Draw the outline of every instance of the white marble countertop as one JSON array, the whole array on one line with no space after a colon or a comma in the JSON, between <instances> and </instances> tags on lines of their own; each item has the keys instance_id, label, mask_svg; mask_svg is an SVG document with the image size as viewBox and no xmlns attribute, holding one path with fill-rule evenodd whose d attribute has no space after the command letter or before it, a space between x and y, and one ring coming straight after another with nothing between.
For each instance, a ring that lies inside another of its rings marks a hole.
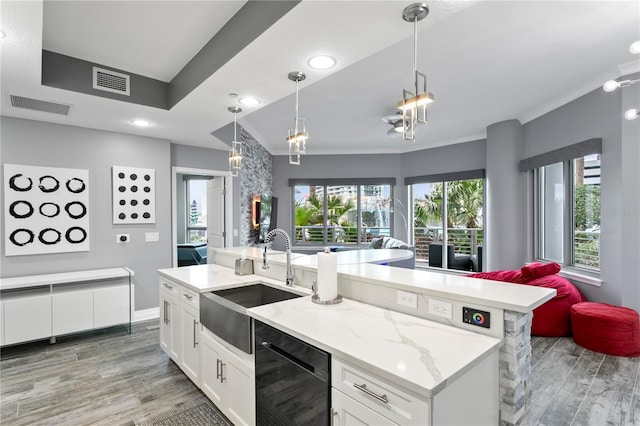
<instances>
[{"instance_id":1,"label":"white marble countertop","mask_svg":"<svg viewBox=\"0 0 640 426\"><path fill-rule=\"evenodd\" d=\"M248 314L254 318L308 342L342 359L400 385L424 397L431 397L486 356L498 349L502 340L346 299L335 305L320 305L312 303L310 297L303 297L248 309Z\"/></svg>"},{"instance_id":2,"label":"white marble countertop","mask_svg":"<svg viewBox=\"0 0 640 426\"><path fill-rule=\"evenodd\" d=\"M177 268L170 268L157 270L160 275L171 279L188 288L199 293L212 291L254 284L260 282L268 284L272 286L284 288L300 294L307 295L311 294L310 290L300 286L288 287L281 281L265 277L252 274L243 276L235 275L235 271L230 268L218 265L210 264L204 264L200 265L188 266Z\"/></svg>"},{"instance_id":3,"label":"white marble countertop","mask_svg":"<svg viewBox=\"0 0 640 426\"><path fill-rule=\"evenodd\" d=\"M0 279L0 290L17 289L25 288L48 285L65 284L119 278L133 276L135 271L124 267L79 271L26 276L24 276Z\"/></svg>"},{"instance_id":4,"label":"white marble countertop","mask_svg":"<svg viewBox=\"0 0 640 426\"><path fill-rule=\"evenodd\" d=\"M494 281L467 277L463 275L445 273L434 271L391 267L369 263L338 265L339 278L343 277L353 280L382 285L400 290L414 292L425 292L435 297L450 298L465 302L482 304L489 307L525 313L532 310L554 297L557 292L553 289ZM241 256L262 261L262 249L257 247L234 247L223 249L212 249L217 252L234 256ZM296 267L312 270L316 270L315 255L294 254L292 256L292 264ZM281 264L286 264L286 255L282 252L269 250L268 255L268 263ZM366 253L379 250L359 250ZM389 249L393 251L398 249Z\"/></svg>"}]
</instances>

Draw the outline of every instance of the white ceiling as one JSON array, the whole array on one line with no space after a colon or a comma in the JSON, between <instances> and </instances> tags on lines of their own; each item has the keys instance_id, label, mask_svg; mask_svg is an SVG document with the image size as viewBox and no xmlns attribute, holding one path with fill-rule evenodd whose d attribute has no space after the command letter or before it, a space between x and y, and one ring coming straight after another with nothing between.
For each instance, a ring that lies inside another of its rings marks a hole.
<instances>
[{"instance_id":1,"label":"white ceiling","mask_svg":"<svg viewBox=\"0 0 640 426\"><path fill-rule=\"evenodd\" d=\"M402 9L412 1L303 1L229 61L169 111L40 85L41 49L48 50L168 82L243 5L245 1L45 1L0 1L1 27L6 36L1 42L2 115L163 138L177 143L225 150L229 141L221 141L209 134L229 124L234 117L226 109L236 103L228 94L254 95L263 101L258 107L244 107L238 121L273 154L286 154L285 136L293 121L295 84L286 78L289 71L303 70L308 78L300 84L300 112L307 120L309 154L365 153L396 153L484 138L488 124L515 118L524 123L599 86L607 79L640 70L640 58L628 52L629 43L640 39L640 1L430 1L430 16L420 23L418 69L426 74L436 101L430 106L428 126L419 128L415 143L385 136L389 127L380 117L394 113L403 88L410 88L413 61L412 25L401 20ZM7 97L11 94L73 105L68 117L11 107ZM326 53L338 59L338 66L328 71L311 70L306 62L312 55ZM150 128L134 128L129 121L142 117L154 123Z\"/></svg>"}]
</instances>

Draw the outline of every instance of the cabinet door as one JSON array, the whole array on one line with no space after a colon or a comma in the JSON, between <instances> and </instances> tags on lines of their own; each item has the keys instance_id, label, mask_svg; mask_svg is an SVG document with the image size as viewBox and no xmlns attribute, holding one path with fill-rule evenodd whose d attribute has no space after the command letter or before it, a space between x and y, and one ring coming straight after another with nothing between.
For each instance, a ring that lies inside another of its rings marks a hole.
<instances>
[{"instance_id":1,"label":"cabinet door","mask_svg":"<svg viewBox=\"0 0 640 426\"><path fill-rule=\"evenodd\" d=\"M255 383L254 376L249 374L245 371L234 364L233 355L229 354L231 356L223 360L222 371L222 376L227 387L225 396L228 409L227 415L234 425L255 425L256 421L255 412Z\"/></svg>"},{"instance_id":2,"label":"cabinet door","mask_svg":"<svg viewBox=\"0 0 640 426\"><path fill-rule=\"evenodd\" d=\"M130 292L128 284L119 284L95 288L93 295L94 317L94 328L99 328L128 323L130 320Z\"/></svg>"},{"instance_id":3,"label":"cabinet door","mask_svg":"<svg viewBox=\"0 0 640 426\"><path fill-rule=\"evenodd\" d=\"M221 352L225 349L212 338L208 336L206 330L201 333L200 351L201 363L201 389L207 396L220 410L224 412L223 399L224 386L220 379L220 366L222 358Z\"/></svg>"},{"instance_id":4,"label":"cabinet door","mask_svg":"<svg viewBox=\"0 0 640 426\"><path fill-rule=\"evenodd\" d=\"M3 296L2 307L3 312L4 342L6 345L50 337L52 332L51 315L51 297L47 289L46 294L36 295L25 295L25 297Z\"/></svg>"},{"instance_id":5,"label":"cabinet door","mask_svg":"<svg viewBox=\"0 0 640 426\"><path fill-rule=\"evenodd\" d=\"M200 386L200 351L198 345L200 340L199 335L200 326L199 321L199 316L198 312L188 307L181 306L181 331L180 335L181 345L181 368L184 372L196 385Z\"/></svg>"},{"instance_id":6,"label":"cabinet door","mask_svg":"<svg viewBox=\"0 0 640 426\"><path fill-rule=\"evenodd\" d=\"M60 288L54 287L51 303L52 305L52 328L54 336L92 329L93 327L93 289L89 288L81 290L65 286L60 286Z\"/></svg>"},{"instance_id":7,"label":"cabinet door","mask_svg":"<svg viewBox=\"0 0 640 426\"><path fill-rule=\"evenodd\" d=\"M392 426L396 424L376 412L345 395L339 391L332 389L333 422L331 423L335 426L354 426L361 425Z\"/></svg>"},{"instance_id":8,"label":"cabinet door","mask_svg":"<svg viewBox=\"0 0 640 426\"><path fill-rule=\"evenodd\" d=\"M160 291L160 347L177 363L179 363L179 350L180 344L179 340L180 332L180 322L178 304L174 297L162 291Z\"/></svg>"}]
</instances>

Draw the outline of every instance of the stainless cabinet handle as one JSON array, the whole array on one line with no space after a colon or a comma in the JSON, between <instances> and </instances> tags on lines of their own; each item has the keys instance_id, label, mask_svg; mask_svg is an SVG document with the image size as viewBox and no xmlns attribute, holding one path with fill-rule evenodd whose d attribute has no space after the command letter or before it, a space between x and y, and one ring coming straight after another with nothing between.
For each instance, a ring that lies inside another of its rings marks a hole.
<instances>
[{"instance_id":1,"label":"stainless cabinet handle","mask_svg":"<svg viewBox=\"0 0 640 426\"><path fill-rule=\"evenodd\" d=\"M217 368L216 379L220 379L221 377L220 368L221 360L219 359L217 359Z\"/></svg>"},{"instance_id":2,"label":"stainless cabinet handle","mask_svg":"<svg viewBox=\"0 0 640 426\"><path fill-rule=\"evenodd\" d=\"M184 293L183 296L189 300L192 300L193 298L193 296L187 293Z\"/></svg>"},{"instance_id":3,"label":"stainless cabinet handle","mask_svg":"<svg viewBox=\"0 0 640 426\"><path fill-rule=\"evenodd\" d=\"M338 412L332 408L331 409L331 414L332 412L331 419L331 426L334 426L335 424L335 416L339 415L338 414Z\"/></svg>"},{"instance_id":4,"label":"stainless cabinet handle","mask_svg":"<svg viewBox=\"0 0 640 426\"><path fill-rule=\"evenodd\" d=\"M169 311L168 307L169 303L165 300L164 301L164 322L165 324L169 324L169 320L168 315Z\"/></svg>"},{"instance_id":5,"label":"stainless cabinet handle","mask_svg":"<svg viewBox=\"0 0 640 426\"><path fill-rule=\"evenodd\" d=\"M221 361L220 362L220 366L221 364L220 370L221 374L220 375L220 379L221 383L224 383L226 379L225 380L224 373L224 368L226 365L227 364Z\"/></svg>"},{"instance_id":6,"label":"stainless cabinet handle","mask_svg":"<svg viewBox=\"0 0 640 426\"><path fill-rule=\"evenodd\" d=\"M354 383L353 386L357 389L363 392L368 395L373 397L384 403L388 403L388 398L386 394L380 395L377 394L373 392L366 387L366 384L359 385L359 384Z\"/></svg>"},{"instance_id":7,"label":"stainless cabinet handle","mask_svg":"<svg viewBox=\"0 0 640 426\"><path fill-rule=\"evenodd\" d=\"M198 343L196 339L197 328L197 324L196 320L193 320L193 347L196 348L196 346Z\"/></svg>"},{"instance_id":8,"label":"stainless cabinet handle","mask_svg":"<svg viewBox=\"0 0 640 426\"><path fill-rule=\"evenodd\" d=\"M173 289L173 286L166 283L163 283L163 285L167 288L171 290Z\"/></svg>"}]
</instances>

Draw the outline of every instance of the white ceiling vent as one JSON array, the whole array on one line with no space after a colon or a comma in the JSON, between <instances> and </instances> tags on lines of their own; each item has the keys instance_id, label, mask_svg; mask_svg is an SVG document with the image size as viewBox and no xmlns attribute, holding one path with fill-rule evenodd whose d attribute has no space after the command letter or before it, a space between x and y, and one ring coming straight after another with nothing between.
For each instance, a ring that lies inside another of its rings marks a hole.
<instances>
[{"instance_id":1,"label":"white ceiling vent","mask_svg":"<svg viewBox=\"0 0 640 426\"><path fill-rule=\"evenodd\" d=\"M130 95L130 76L128 75L97 67L93 67L93 88L99 90L115 93L128 96Z\"/></svg>"},{"instance_id":2,"label":"white ceiling vent","mask_svg":"<svg viewBox=\"0 0 640 426\"><path fill-rule=\"evenodd\" d=\"M57 114L68 116L71 105L57 103L14 95L10 95L11 103L13 107L21 108Z\"/></svg>"}]
</instances>

